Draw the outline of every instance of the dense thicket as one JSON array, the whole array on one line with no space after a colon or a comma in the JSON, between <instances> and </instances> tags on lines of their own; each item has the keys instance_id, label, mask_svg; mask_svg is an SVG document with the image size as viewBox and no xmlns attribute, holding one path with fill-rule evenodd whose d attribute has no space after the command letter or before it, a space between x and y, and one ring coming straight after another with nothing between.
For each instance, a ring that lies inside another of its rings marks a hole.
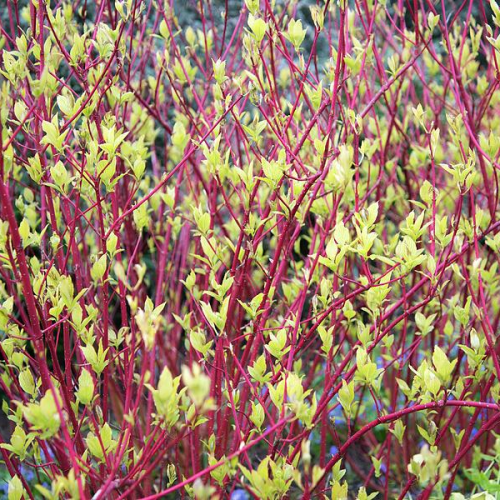
<instances>
[{"instance_id":1,"label":"dense thicket","mask_svg":"<svg viewBox=\"0 0 500 500\"><path fill-rule=\"evenodd\" d=\"M500 490L499 386L499 212L500 93L499 88L500 9L494 1L367 0L287 1L268 0L179 2L162 0L84 1L3 0L0 21L0 388L3 414L0 473L8 499L305 498L494 499Z\"/></svg>"}]
</instances>

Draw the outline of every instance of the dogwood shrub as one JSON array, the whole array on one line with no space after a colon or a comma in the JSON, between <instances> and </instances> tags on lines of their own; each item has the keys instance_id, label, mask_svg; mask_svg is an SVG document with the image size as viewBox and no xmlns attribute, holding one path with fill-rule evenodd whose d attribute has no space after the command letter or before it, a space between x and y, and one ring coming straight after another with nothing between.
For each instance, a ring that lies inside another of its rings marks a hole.
<instances>
[{"instance_id":1,"label":"dogwood shrub","mask_svg":"<svg viewBox=\"0 0 500 500\"><path fill-rule=\"evenodd\" d=\"M3 419L0 448L4 494L10 499L97 499L223 498L494 499L500 490L500 426L499 286L500 8L495 1L283 0L172 1L156 0L3 0L1 15L0 66L0 385Z\"/></svg>"}]
</instances>

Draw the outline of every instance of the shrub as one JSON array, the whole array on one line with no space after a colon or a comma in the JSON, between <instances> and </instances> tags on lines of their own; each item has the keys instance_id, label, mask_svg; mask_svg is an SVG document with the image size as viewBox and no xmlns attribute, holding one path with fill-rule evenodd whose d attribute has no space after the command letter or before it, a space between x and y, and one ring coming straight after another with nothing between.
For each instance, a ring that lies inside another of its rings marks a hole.
<instances>
[{"instance_id":1,"label":"shrub","mask_svg":"<svg viewBox=\"0 0 500 500\"><path fill-rule=\"evenodd\" d=\"M0 451L7 498L153 499L160 498L466 498L496 498L500 476L498 324L500 320L498 201L500 7L494 2L391 2L386 0L173 2L145 0L51 2L6 0L2 14L0 120L0 385L5 423Z\"/></svg>"}]
</instances>

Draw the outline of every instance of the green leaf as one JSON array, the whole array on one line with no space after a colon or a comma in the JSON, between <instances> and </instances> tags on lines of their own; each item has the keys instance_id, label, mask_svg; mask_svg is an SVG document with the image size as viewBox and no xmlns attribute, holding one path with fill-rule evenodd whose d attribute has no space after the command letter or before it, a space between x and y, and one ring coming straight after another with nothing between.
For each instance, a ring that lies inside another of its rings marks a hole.
<instances>
[{"instance_id":1,"label":"green leaf","mask_svg":"<svg viewBox=\"0 0 500 500\"><path fill-rule=\"evenodd\" d=\"M21 481L19 477L16 475L9 481L8 490L8 500L20 500L26 493Z\"/></svg>"},{"instance_id":2,"label":"green leaf","mask_svg":"<svg viewBox=\"0 0 500 500\"><path fill-rule=\"evenodd\" d=\"M30 369L28 368L24 370L19 374L19 383L21 387L24 391L32 396L35 396L36 388L35 381L32 374Z\"/></svg>"},{"instance_id":3,"label":"green leaf","mask_svg":"<svg viewBox=\"0 0 500 500\"><path fill-rule=\"evenodd\" d=\"M264 383L268 382L271 378L271 374L266 374L266 369L267 371L265 355L263 354L257 358L253 365L248 367L248 372L252 378L255 382Z\"/></svg>"},{"instance_id":4,"label":"green leaf","mask_svg":"<svg viewBox=\"0 0 500 500\"><path fill-rule=\"evenodd\" d=\"M111 428L108 423L105 423L99 431L99 437L90 431L85 440L88 448L91 454L95 457L102 461L104 461L105 456L111 452L116 448L117 442L112 439L112 432Z\"/></svg>"},{"instance_id":5,"label":"green leaf","mask_svg":"<svg viewBox=\"0 0 500 500\"><path fill-rule=\"evenodd\" d=\"M103 348L102 340L99 341L98 351L97 352L92 344L87 344L86 346L82 346L81 349L87 361L91 366L95 373L99 376L104 370L109 363L109 362L106 358L109 348L105 350Z\"/></svg>"},{"instance_id":6,"label":"green leaf","mask_svg":"<svg viewBox=\"0 0 500 500\"><path fill-rule=\"evenodd\" d=\"M107 254L103 254L93 265L91 271L91 276L95 282L99 281L104 275L106 271L107 267Z\"/></svg>"},{"instance_id":7,"label":"green leaf","mask_svg":"<svg viewBox=\"0 0 500 500\"><path fill-rule=\"evenodd\" d=\"M257 428L260 432L260 430L265 418L265 414L264 409L260 403L252 401L251 404L252 408L252 412L250 416L251 421Z\"/></svg>"},{"instance_id":8,"label":"green leaf","mask_svg":"<svg viewBox=\"0 0 500 500\"><path fill-rule=\"evenodd\" d=\"M342 382L342 386L339 390L338 395L338 399L347 416L351 415L353 401L355 396L354 391L354 382L347 383L344 379Z\"/></svg>"},{"instance_id":9,"label":"green leaf","mask_svg":"<svg viewBox=\"0 0 500 500\"><path fill-rule=\"evenodd\" d=\"M250 14L248 20L248 24L253 35L256 41L260 43L264 37L267 29L267 24L264 20L260 18L256 18Z\"/></svg>"},{"instance_id":10,"label":"green leaf","mask_svg":"<svg viewBox=\"0 0 500 500\"><path fill-rule=\"evenodd\" d=\"M438 346L435 346L434 351L432 358L435 369L443 384L447 384L451 378L452 373L457 362L457 360L450 362L447 357L443 350Z\"/></svg>"},{"instance_id":11,"label":"green leaf","mask_svg":"<svg viewBox=\"0 0 500 500\"><path fill-rule=\"evenodd\" d=\"M54 436L59 431L60 425L60 417L52 391L47 391L40 401L40 403L31 403L23 408L23 412L25 419L31 424L32 429L40 432L40 437L44 439Z\"/></svg>"},{"instance_id":12,"label":"green leaf","mask_svg":"<svg viewBox=\"0 0 500 500\"><path fill-rule=\"evenodd\" d=\"M81 373L78 380L78 389L76 393L77 398L81 404L86 405L90 404L94 394L94 383L91 373L86 369L82 369Z\"/></svg>"}]
</instances>

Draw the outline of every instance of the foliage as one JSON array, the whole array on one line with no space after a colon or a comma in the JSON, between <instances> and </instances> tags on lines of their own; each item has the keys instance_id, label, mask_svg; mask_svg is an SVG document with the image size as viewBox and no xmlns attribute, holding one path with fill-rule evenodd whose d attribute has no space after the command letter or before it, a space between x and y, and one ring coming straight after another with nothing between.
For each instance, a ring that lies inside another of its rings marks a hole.
<instances>
[{"instance_id":1,"label":"foliage","mask_svg":"<svg viewBox=\"0 0 500 500\"><path fill-rule=\"evenodd\" d=\"M0 441L2 492L9 499L304 498L461 498L494 499L500 492L500 364L497 338L500 320L499 91L500 7L495 1L433 2L369 0L165 2L161 0L83 1L5 0L1 14L0 69L0 386L5 431Z\"/></svg>"}]
</instances>

